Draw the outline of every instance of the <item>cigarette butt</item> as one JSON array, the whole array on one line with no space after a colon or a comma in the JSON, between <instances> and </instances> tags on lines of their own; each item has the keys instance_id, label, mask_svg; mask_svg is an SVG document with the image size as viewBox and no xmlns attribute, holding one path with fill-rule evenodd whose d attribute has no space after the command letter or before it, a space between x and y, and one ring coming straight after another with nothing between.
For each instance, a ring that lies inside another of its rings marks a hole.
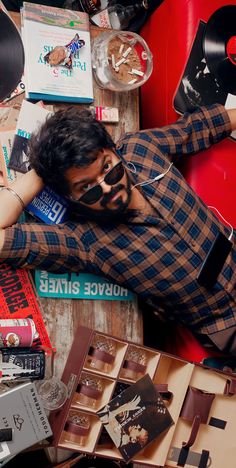
<instances>
[{"instance_id":1,"label":"cigarette butt","mask_svg":"<svg viewBox=\"0 0 236 468\"><path fill-rule=\"evenodd\" d=\"M133 69L131 70L133 74L143 77L144 74L141 70Z\"/></svg>"},{"instance_id":2,"label":"cigarette butt","mask_svg":"<svg viewBox=\"0 0 236 468\"><path fill-rule=\"evenodd\" d=\"M124 47L124 44L121 44L119 50L119 54L121 55L123 51Z\"/></svg>"},{"instance_id":3,"label":"cigarette butt","mask_svg":"<svg viewBox=\"0 0 236 468\"><path fill-rule=\"evenodd\" d=\"M134 84L137 80L137 78L134 78L134 79L128 82L128 84Z\"/></svg>"},{"instance_id":4,"label":"cigarette butt","mask_svg":"<svg viewBox=\"0 0 236 468\"><path fill-rule=\"evenodd\" d=\"M118 62L115 63L115 67L118 67L125 62L125 58L121 58Z\"/></svg>"},{"instance_id":5,"label":"cigarette butt","mask_svg":"<svg viewBox=\"0 0 236 468\"><path fill-rule=\"evenodd\" d=\"M115 68L116 66L114 54L113 53L111 57L112 63L112 67Z\"/></svg>"},{"instance_id":6,"label":"cigarette butt","mask_svg":"<svg viewBox=\"0 0 236 468\"><path fill-rule=\"evenodd\" d=\"M123 57L127 57L131 51L133 49L130 47L129 46L123 54Z\"/></svg>"}]
</instances>

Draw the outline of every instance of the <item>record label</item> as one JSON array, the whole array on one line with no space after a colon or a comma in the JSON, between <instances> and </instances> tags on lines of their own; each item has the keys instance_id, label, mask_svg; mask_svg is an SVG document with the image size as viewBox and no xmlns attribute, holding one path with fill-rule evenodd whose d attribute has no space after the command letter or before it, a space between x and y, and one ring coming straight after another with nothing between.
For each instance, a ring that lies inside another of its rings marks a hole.
<instances>
[{"instance_id":1,"label":"record label","mask_svg":"<svg viewBox=\"0 0 236 468\"><path fill-rule=\"evenodd\" d=\"M226 52L229 59L233 64L234 65L236 66L236 36L234 36L229 39L229 40L226 47Z\"/></svg>"}]
</instances>

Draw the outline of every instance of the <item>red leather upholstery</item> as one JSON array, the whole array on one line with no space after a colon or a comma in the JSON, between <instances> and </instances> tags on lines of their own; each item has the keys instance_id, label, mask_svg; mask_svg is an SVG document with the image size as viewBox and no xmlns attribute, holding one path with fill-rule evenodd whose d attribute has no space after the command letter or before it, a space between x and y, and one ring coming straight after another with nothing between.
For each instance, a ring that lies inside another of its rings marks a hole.
<instances>
[{"instance_id":1,"label":"red leather upholstery","mask_svg":"<svg viewBox=\"0 0 236 468\"><path fill-rule=\"evenodd\" d=\"M147 42L153 54L154 68L152 75L147 82L141 89L141 128L148 128L166 125L176 120L178 116L173 107L173 100L187 61L200 19L207 21L213 12L225 5L231 4L236 5L236 0L165 0L153 14L145 24L140 33ZM215 206L228 222L236 226L236 211L233 207L236 193L236 142L228 139L223 142L199 155L190 157L185 163L182 170L186 178L190 184L207 204ZM222 24L222 29L228 26Z\"/></svg>"}]
</instances>

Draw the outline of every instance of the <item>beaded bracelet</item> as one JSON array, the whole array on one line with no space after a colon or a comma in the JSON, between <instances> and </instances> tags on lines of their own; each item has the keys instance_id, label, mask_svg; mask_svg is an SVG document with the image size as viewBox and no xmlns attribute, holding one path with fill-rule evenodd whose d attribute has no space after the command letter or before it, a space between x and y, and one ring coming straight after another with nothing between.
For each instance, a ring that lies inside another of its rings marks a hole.
<instances>
[{"instance_id":1,"label":"beaded bracelet","mask_svg":"<svg viewBox=\"0 0 236 468\"><path fill-rule=\"evenodd\" d=\"M16 191L10 187L3 187L2 186L1 191L4 190L6 190L11 193L12 193L13 196L18 200L21 205L23 210L25 209L25 205L23 201Z\"/></svg>"}]
</instances>

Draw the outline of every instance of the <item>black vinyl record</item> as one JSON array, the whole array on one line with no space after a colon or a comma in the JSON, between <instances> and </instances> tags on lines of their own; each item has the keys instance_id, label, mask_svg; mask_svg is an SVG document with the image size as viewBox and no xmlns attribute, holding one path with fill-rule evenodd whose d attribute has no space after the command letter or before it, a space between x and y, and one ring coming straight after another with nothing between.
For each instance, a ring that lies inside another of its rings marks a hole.
<instances>
[{"instance_id":1,"label":"black vinyl record","mask_svg":"<svg viewBox=\"0 0 236 468\"><path fill-rule=\"evenodd\" d=\"M0 101L4 100L17 86L21 79L24 69L24 50L22 41L19 33L14 23L3 10L0 9Z\"/></svg>"},{"instance_id":2,"label":"black vinyl record","mask_svg":"<svg viewBox=\"0 0 236 468\"><path fill-rule=\"evenodd\" d=\"M205 34L203 40L203 49L207 65L211 73L213 73L225 91L232 94L236 94L236 5L227 5L215 11L209 19L206 25Z\"/></svg>"}]
</instances>

